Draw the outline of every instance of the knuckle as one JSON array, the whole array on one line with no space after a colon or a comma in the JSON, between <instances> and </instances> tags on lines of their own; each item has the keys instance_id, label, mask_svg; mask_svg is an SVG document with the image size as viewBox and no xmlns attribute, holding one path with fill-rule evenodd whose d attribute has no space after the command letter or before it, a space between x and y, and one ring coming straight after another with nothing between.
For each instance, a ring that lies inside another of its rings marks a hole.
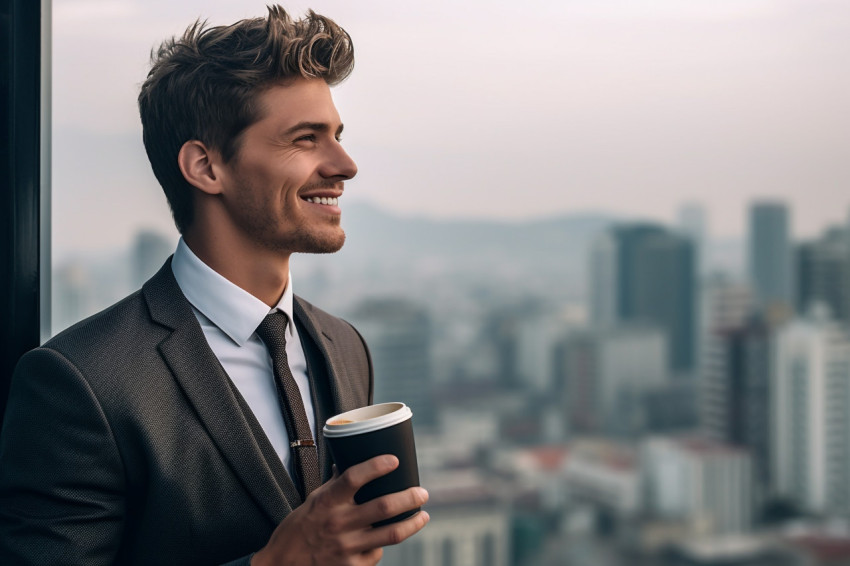
<instances>
[{"instance_id":1,"label":"knuckle","mask_svg":"<svg viewBox=\"0 0 850 566\"><path fill-rule=\"evenodd\" d=\"M360 487L359 483L355 477L350 471L346 471L340 478L344 486L349 489L354 490Z\"/></svg>"},{"instance_id":2,"label":"knuckle","mask_svg":"<svg viewBox=\"0 0 850 566\"><path fill-rule=\"evenodd\" d=\"M308 496L313 498L312 502L314 506L320 509L326 509L331 507L331 502L330 497L327 491L317 491Z\"/></svg>"},{"instance_id":3,"label":"knuckle","mask_svg":"<svg viewBox=\"0 0 850 566\"><path fill-rule=\"evenodd\" d=\"M391 545L395 545L400 543L407 538L399 526L389 531L388 536L388 543Z\"/></svg>"},{"instance_id":4,"label":"knuckle","mask_svg":"<svg viewBox=\"0 0 850 566\"><path fill-rule=\"evenodd\" d=\"M337 516L337 514L332 514L326 519L325 524L325 528L328 533L333 534L337 534L343 532L343 522L340 517Z\"/></svg>"},{"instance_id":5,"label":"knuckle","mask_svg":"<svg viewBox=\"0 0 850 566\"><path fill-rule=\"evenodd\" d=\"M381 498L376 502L378 510L382 515L387 516L391 515L394 511L392 503L389 499L385 498Z\"/></svg>"}]
</instances>

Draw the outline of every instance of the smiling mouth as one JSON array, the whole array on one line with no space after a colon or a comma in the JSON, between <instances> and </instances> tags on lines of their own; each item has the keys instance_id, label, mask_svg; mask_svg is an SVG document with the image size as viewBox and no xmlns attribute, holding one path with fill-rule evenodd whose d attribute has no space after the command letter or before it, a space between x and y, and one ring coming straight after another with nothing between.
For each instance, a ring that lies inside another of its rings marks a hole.
<instances>
[{"instance_id":1,"label":"smiling mouth","mask_svg":"<svg viewBox=\"0 0 850 566\"><path fill-rule=\"evenodd\" d=\"M329 198L327 197L311 197L309 198L305 198L306 201L311 203L318 204L334 206L338 206L338 198L334 197Z\"/></svg>"}]
</instances>

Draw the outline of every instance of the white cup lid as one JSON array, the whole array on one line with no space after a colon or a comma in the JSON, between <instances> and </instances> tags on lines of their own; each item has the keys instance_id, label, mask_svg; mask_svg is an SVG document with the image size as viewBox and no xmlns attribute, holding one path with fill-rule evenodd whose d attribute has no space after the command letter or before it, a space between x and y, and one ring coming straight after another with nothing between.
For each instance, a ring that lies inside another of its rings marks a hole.
<instances>
[{"instance_id":1,"label":"white cup lid","mask_svg":"<svg viewBox=\"0 0 850 566\"><path fill-rule=\"evenodd\" d=\"M404 421L412 417L412 411L404 403L393 402L367 406L339 414L329 419L323 428L324 437L342 437L365 433L389 427ZM335 421L346 420L353 422L343 424L331 424Z\"/></svg>"}]
</instances>

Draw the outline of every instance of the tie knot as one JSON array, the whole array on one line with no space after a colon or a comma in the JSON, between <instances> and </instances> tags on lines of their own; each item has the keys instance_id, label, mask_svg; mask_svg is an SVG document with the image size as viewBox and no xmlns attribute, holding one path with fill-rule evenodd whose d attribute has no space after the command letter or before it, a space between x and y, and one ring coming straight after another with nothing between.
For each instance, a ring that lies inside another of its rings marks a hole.
<instances>
[{"instance_id":1,"label":"tie knot","mask_svg":"<svg viewBox=\"0 0 850 566\"><path fill-rule=\"evenodd\" d=\"M281 349L285 350L286 339L285 332L288 322L288 318L286 314L276 309L274 312L268 314L259 325L256 331L257 333L267 346L273 355Z\"/></svg>"}]
</instances>

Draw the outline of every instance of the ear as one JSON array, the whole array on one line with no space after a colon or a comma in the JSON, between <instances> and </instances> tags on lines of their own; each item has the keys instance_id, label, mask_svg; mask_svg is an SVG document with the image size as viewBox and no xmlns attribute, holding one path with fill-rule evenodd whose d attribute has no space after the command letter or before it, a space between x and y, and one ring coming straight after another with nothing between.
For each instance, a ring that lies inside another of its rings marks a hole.
<instances>
[{"instance_id":1,"label":"ear","mask_svg":"<svg viewBox=\"0 0 850 566\"><path fill-rule=\"evenodd\" d=\"M220 194L222 190L220 177L216 173L219 157L217 152L211 150L198 140L190 140L183 144L178 154L178 165L183 176L189 183L203 192L211 195Z\"/></svg>"}]
</instances>

